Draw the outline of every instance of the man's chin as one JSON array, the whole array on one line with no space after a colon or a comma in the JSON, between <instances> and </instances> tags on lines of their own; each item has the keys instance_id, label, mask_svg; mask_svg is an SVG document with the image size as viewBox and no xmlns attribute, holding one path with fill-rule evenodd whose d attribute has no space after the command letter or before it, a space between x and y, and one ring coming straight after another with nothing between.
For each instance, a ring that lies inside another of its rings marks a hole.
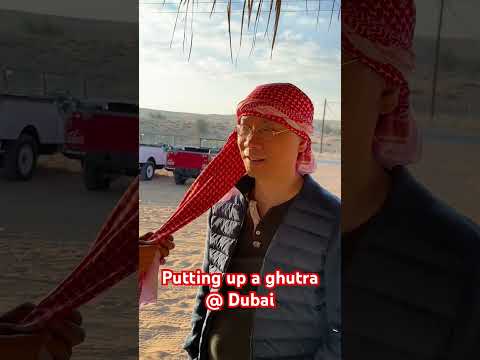
<instances>
[{"instance_id":1,"label":"man's chin","mask_svg":"<svg viewBox=\"0 0 480 360\"><path fill-rule=\"evenodd\" d=\"M267 168L266 168L264 159L261 161L248 161L245 165L246 170L247 174L251 177L255 177L264 176L268 174Z\"/></svg>"}]
</instances>

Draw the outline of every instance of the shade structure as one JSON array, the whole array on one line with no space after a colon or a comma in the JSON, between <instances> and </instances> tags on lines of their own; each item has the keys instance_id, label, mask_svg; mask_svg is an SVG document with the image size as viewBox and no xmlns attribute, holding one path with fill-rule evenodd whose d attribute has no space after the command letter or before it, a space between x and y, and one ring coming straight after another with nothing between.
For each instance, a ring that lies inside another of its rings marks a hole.
<instances>
[{"instance_id":1,"label":"shade structure","mask_svg":"<svg viewBox=\"0 0 480 360\"><path fill-rule=\"evenodd\" d=\"M48 321L55 317L65 315L89 301L138 270L138 230L139 220L138 216L139 182L138 176L131 184L103 225L95 240L78 266L52 291L48 294L22 322L24 324L32 325Z\"/></svg>"}]
</instances>

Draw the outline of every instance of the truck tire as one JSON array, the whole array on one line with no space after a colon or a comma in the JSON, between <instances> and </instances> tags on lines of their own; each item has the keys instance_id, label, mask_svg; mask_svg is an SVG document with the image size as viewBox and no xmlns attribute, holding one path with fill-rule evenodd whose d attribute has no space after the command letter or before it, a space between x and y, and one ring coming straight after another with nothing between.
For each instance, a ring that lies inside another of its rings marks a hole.
<instances>
[{"instance_id":1,"label":"truck tire","mask_svg":"<svg viewBox=\"0 0 480 360\"><path fill-rule=\"evenodd\" d=\"M34 137L28 134L21 134L19 138L7 148L5 163L6 173L7 178L11 180L19 180L26 181L31 179L35 170L38 156L38 144Z\"/></svg>"},{"instance_id":2,"label":"truck tire","mask_svg":"<svg viewBox=\"0 0 480 360\"><path fill-rule=\"evenodd\" d=\"M91 191L100 190L105 190L109 188L110 184L110 180L105 174L102 168L96 164L96 162L91 160L85 159L83 163L83 173L84 183L86 188Z\"/></svg>"},{"instance_id":3,"label":"truck tire","mask_svg":"<svg viewBox=\"0 0 480 360\"><path fill-rule=\"evenodd\" d=\"M141 179L144 180L149 181L153 179L155 172L155 164L150 161L148 161L142 165L141 172Z\"/></svg>"},{"instance_id":4,"label":"truck tire","mask_svg":"<svg viewBox=\"0 0 480 360\"><path fill-rule=\"evenodd\" d=\"M175 184L180 185L184 185L187 179L184 175L182 171L177 169L175 169L174 172L174 176Z\"/></svg>"}]
</instances>

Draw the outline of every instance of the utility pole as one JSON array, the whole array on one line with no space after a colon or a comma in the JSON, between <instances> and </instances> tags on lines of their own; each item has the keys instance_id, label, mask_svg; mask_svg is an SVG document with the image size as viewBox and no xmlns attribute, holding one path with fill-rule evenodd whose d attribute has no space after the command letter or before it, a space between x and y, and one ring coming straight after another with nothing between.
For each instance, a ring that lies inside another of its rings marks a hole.
<instances>
[{"instance_id":1,"label":"utility pole","mask_svg":"<svg viewBox=\"0 0 480 360\"><path fill-rule=\"evenodd\" d=\"M440 7L440 14L437 33L436 45L435 58L434 69L432 89L431 110L430 121L432 125L435 116L436 98L437 82L438 72L439 60L440 46L441 34L443 23L444 4L444 0L441 0Z\"/></svg>"},{"instance_id":2,"label":"utility pole","mask_svg":"<svg viewBox=\"0 0 480 360\"><path fill-rule=\"evenodd\" d=\"M323 144L324 128L325 118L326 110L327 100L325 97L323 111L322 123L321 140L320 149L320 153L324 152L323 151Z\"/></svg>"}]
</instances>

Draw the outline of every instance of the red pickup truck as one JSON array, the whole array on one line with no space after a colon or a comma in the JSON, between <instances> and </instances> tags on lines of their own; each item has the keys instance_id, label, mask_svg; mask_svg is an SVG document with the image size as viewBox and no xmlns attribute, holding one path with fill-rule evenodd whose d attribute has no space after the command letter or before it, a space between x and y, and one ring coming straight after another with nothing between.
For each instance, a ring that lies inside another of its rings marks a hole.
<instances>
[{"instance_id":1,"label":"red pickup truck","mask_svg":"<svg viewBox=\"0 0 480 360\"><path fill-rule=\"evenodd\" d=\"M190 178L197 178L201 172L221 149L216 147L211 148L207 147L187 147L173 149L168 152L166 162L165 169L169 171L173 171L176 185L185 184L186 180Z\"/></svg>"},{"instance_id":2,"label":"red pickup truck","mask_svg":"<svg viewBox=\"0 0 480 360\"><path fill-rule=\"evenodd\" d=\"M139 120L138 105L126 103L103 101L80 101L74 100L70 105L65 126L65 141L63 153L67 157L77 159L82 162L84 182L87 189L92 190L100 190L108 188L112 179L118 175L136 176L138 172L138 136Z\"/></svg>"}]
</instances>

